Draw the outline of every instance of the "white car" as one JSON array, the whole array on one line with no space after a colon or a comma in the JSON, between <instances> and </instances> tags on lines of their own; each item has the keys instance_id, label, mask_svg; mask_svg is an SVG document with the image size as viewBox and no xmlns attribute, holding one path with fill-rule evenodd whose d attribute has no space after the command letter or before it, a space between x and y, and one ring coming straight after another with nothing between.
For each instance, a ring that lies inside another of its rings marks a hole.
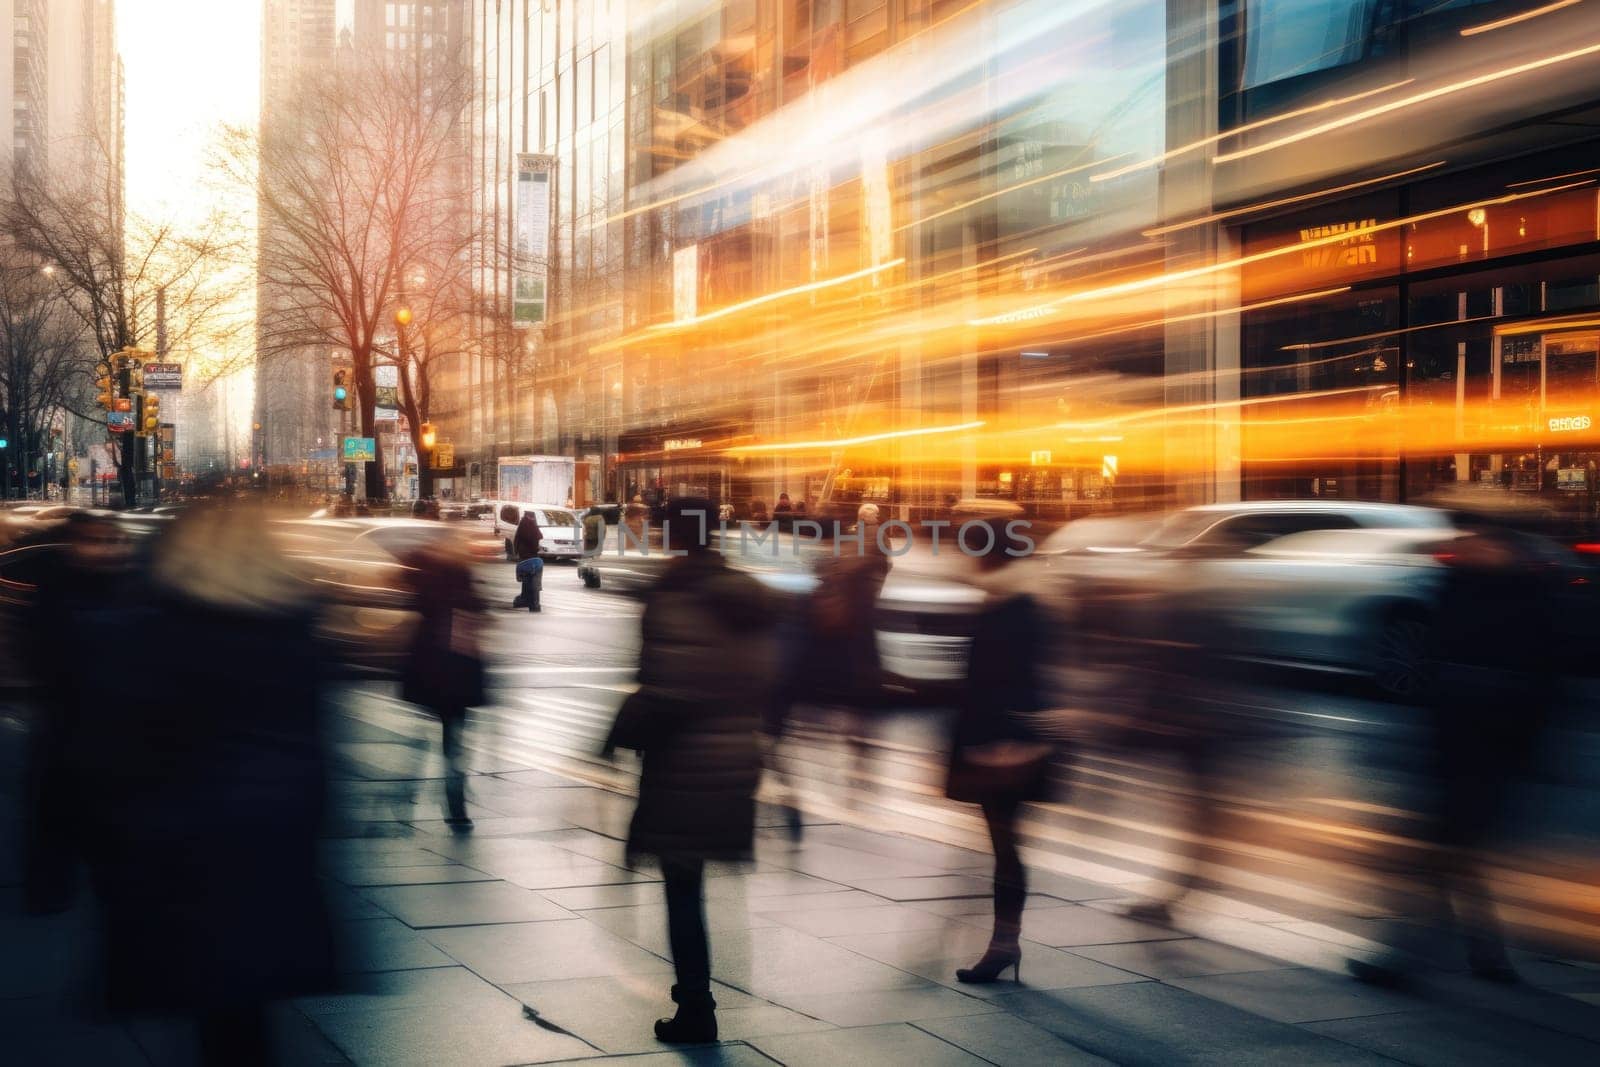
<instances>
[{"instance_id":1,"label":"white car","mask_svg":"<svg viewBox=\"0 0 1600 1067\"><path fill-rule=\"evenodd\" d=\"M516 529L525 513L531 510L541 529L540 556L546 559L578 559L583 555L584 547L582 522L577 512L560 506L511 502L496 502L493 513L494 535L503 542L506 559L514 561L516 557L514 542Z\"/></svg>"}]
</instances>

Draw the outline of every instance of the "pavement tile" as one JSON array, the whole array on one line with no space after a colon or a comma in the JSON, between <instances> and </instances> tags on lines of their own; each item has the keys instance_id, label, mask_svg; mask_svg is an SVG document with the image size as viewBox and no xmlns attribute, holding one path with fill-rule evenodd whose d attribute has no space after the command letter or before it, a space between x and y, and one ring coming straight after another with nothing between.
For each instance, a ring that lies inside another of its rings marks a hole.
<instances>
[{"instance_id":1,"label":"pavement tile","mask_svg":"<svg viewBox=\"0 0 1600 1067\"><path fill-rule=\"evenodd\" d=\"M503 866L499 872L506 881L524 888L537 890L625 885L640 883L659 885L659 880L648 874L602 863L590 863L554 868L530 865L525 867Z\"/></svg>"},{"instance_id":2,"label":"pavement tile","mask_svg":"<svg viewBox=\"0 0 1600 1067\"><path fill-rule=\"evenodd\" d=\"M649 951L670 959L665 903L661 898L660 886L656 886L657 903L636 906L594 909L582 913L584 918ZM706 920L714 960L730 935L757 927L779 926L775 918L734 907L707 907Z\"/></svg>"},{"instance_id":3,"label":"pavement tile","mask_svg":"<svg viewBox=\"0 0 1600 1067\"><path fill-rule=\"evenodd\" d=\"M1030 894L1029 906L1035 906L1039 897L1051 897L1066 901L1092 901L1125 898L1126 894L1123 890L1098 882L1049 871L1040 871L1029 869L1028 874L1028 886Z\"/></svg>"},{"instance_id":4,"label":"pavement tile","mask_svg":"<svg viewBox=\"0 0 1600 1067\"><path fill-rule=\"evenodd\" d=\"M822 993L924 987L929 983L896 968L869 959L832 944L781 926L729 932L712 938L713 972L718 979L771 1000L778 1000L785 994Z\"/></svg>"},{"instance_id":5,"label":"pavement tile","mask_svg":"<svg viewBox=\"0 0 1600 1067\"><path fill-rule=\"evenodd\" d=\"M790 871L772 871L763 873L743 873L736 876L706 877L705 892L707 900L746 897L775 896L841 890L846 888L825 880Z\"/></svg>"},{"instance_id":6,"label":"pavement tile","mask_svg":"<svg viewBox=\"0 0 1600 1067\"><path fill-rule=\"evenodd\" d=\"M431 929L426 937L454 959L496 984L627 974L666 974L672 969L667 961L585 920L574 918L557 921Z\"/></svg>"},{"instance_id":7,"label":"pavement tile","mask_svg":"<svg viewBox=\"0 0 1600 1067\"><path fill-rule=\"evenodd\" d=\"M1159 979L1173 979L1251 971L1280 971L1286 968L1282 962L1225 945L1194 938L1135 942L1076 947L1072 950L1075 954L1138 974Z\"/></svg>"},{"instance_id":8,"label":"pavement tile","mask_svg":"<svg viewBox=\"0 0 1600 1067\"><path fill-rule=\"evenodd\" d=\"M355 1064L381 1064L385 1067L436 1067L440 1064L495 1067L506 1064L546 1061L592 1053L594 1049L575 1037L550 1031L523 1017L516 1002L505 997L505 1004L492 1007L449 1008L444 1010L410 1009L351 1012L317 1019L317 1025Z\"/></svg>"},{"instance_id":9,"label":"pavement tile","mask_svg":"<svg viewBox=\"0 0 1600 1067\"><path fill-rule=\"evenodd\" d=\"M687 1047L670 1051L630 1056L624 1061L625 1067L774 1067L774 1061L747 1043L739 1042L725 1043L718 1045ZM563 1061L543 1065L543 1067L593 1067L595 1060Z\"/></svg>"},{"instance_id":10,"label":"pavement tile","mask_svg":"<svg viewBox=\"0 0 1600 1067\"><path fill-rule=\"evenodd\" d=\"M323 854L330 869L337 871L344 868L406 867L419 866L447 866L457 861L417 843L415 838L394 839L343 839L323 844Z\"/></svg>"},{"instance_id":11,"label":"pavement tile","mask_svg":"<svg viewBox=\"0 0 1600 1067\"><path fill-rule=\"evenodd\" d=\"M1112 1062L1089 1053L1040 1028L1007 1014L992 1014L917 1021L915 1026L1000 1067L1036 1067L1041 1064L1056 1064L1073 1067L1098 1067Z\"/></svg>"},{"instance_id":12,"label":"pavement tile","mask_svg":"<svg viewBox=\"0 0 1600 1067\"><path fill-rule=\"evenodd\" d=\"M571 914L533 891L501 881L433 885L381 887L361 890L368 900L413 928L424 928L480 924L517 923L570 918Z\"/></svg>"},{"instance_id":13,"label":"pavement tile","mask_svg":"<svg viewBox=\"0 0 1600 1067\"><path fill-rule=\"evenodd\" d=\"M387 917L387 913L362 895L360 891L331 881L323 880L322 895L328 907L330 916L336 921Z\"/></svg>"},{"instance_id":14,"label":"pavement tile","mask_svg":"<svg viewBox=\"0 0 1600 1067\"><path fill-rule=\"evenodd\" d=\"M538 770L524 770L522 771L503 772L494 776L496 780L514 784L525 789L540 788L560 788L581 787L581 782Z\"/></svg>"},{"instance_id":15,"label":"pavement tile","mask_svg":"<svg viewBox=\"0 0 1600 1067\"><path fill-rule=\"evenodd\" d=\"M924 932L905 932L830 938L828 942L971 996L987 1000L1023 989L1071 988L1143 981L1143 977L1068 952L1024 941L1020 983L1007 980L987 985L960 984L955 975L957 969L969 966L981 957L989 942L989 933L974 927Z\"/></svg>"},{"instance_id":16,"label":"pavement tile","mask_svg":"<svg viewBox=\"0 0 1600 1067\"><path fill-rule=\"evenodd\" d=\"M470 835L477 839L497 837L513 836L564 828L571 824L559 817L536 814L508 814L502 817L482 817L474 807L474 801L469 798L469 813L475 821ZM411 824L420 832L433 836L455 836L455 831L443 818L411 820Z\"/></svg>"},{"instance_id":17,"label":"pavement tile","mask_svg":"<svg viewBox=\"0 0 1600 1067\"><path fill-rule=\"evenodd\" d=\"M854 1027L946 1017L990 1013L997 1010L993 1005L950 989L934 986L922 988L882 990L823 994L786 994L776 998L786 1007L839 1027Z\"/></svg>"},{"instance_id":18,"label":"pavement tile","mask_svg":"<svg viewBox=\"0 0 1600 1067\"><path fill-rule=\"evenodd\" d=\"M335 873L338 880L349 886L360 888L399 885L423 885L496 880L495 876L463 865L451 863L425 866L408 866L352 867Z\"/></svg>"},{"instance_id":19,"label":"pavement tile","mask_svg":"<svg viewBox=\"0 0 1600 1067\"><path fill-rule=\"evenodd\" d=\"M921 864L932 864L948 870L992 867L992 858L980 852L918 838L882 833L842 824L835 823L809 828L806 832L806 839L837 845L871 854L898 858Z\"/></svg>"},{"instance_id":20,"label":"pavement tile","mask_svg":"<svg viewBox=\"0 0 1600 1067\"><path fill-rule=\"evenodd\" d=\"M651 1053L663 1047L654 1037L653 1022L672 1013L669 976L629 974L601 978L573 979L513 984L506 991L537 1011L541 1017L610 1053ZM718 1004L719 1035L726 1041L755 1036L832 1029L829 1025L714 982L713 994Z\"/></svg>"},{"instance_id":21,"label":"pavement tile","mask_svg":"<svg viewBox=\"0 0 1600 1067\"><path fill-rule=\"evenodd\" d=\"M374 972L452 966L455 962L419 933L396 919L384 917L337 923L334 929L340 970L346 973Z\"/></svg>"},{"instance_id":22,"label":"pavement tile","mask_svg":"<svg viewBox=\"0 0 1600 1067\"><path fill-rule=\"evenodd\" d=\"M900 902L958 898L974 898L990 901L993 895L992 878L967 875L938 875L921 877L910 877L866 880L856 883L859 889Z\"/></svg>"},{"instance_id":23,"label":"pavement tile","mask_svg":"<svg viewBox=\"0 0 1600 1067\"><path fill-rule=\"evenodd\" d=\"M1542 989L1526 985L1508 986L1483 980L1469 974L1433 976L1425 988L1428 993L1438 993L1455 1007L1476 1008L1600 1043L1600 1013L1593 1005L1559 991Z\"/></svg>"},{"instance_id":24,"label":"pavement tile","mask_svg":"<svg viewBox=\"0 0 1600 1067\"><path fill-rule=\"evenodd\" d=\"M772 914L778 922L817 937L829 938L854 934L865 934L912 930L941 930L952 923L948 918L900 905L880 905L876 906L842 909L818 909Z\"/></svg>"},{"instance_id":25,"label":"pavement tile","mask_svg":"<svg viewBox=\"0 0 1600 1067\"><path fill-rule=\"evenodd\" d=\"M832 845L807 842L783 859L792 869L814 877L853 886L860 882L893 878L940 875L946 873L936 866L880 856Z\"/></svg>"},{"instance_id":26,"label":"pavement tile","mask_svg":"<svg viewBox=\"0 0 1600 1067\"><path fill-rule=\"evenodd\" d=\"M752 912L766 914L828 909L845 909L885 905L884 899L865 892L839 887L835 891L773 896L753 897L748 902L748 909Z\"/></svg>"},{"instance_id":27,"label":"pavement tile","mask_svg":"<svg viewBox=\"0 0 1600 1067\"><path fill-rule=\"evenodd\" d=\"M1174 939L1186 937L1183 933L1164 926L1136 921L1080 905L1056 908L1032 909L1023 911L1023 938L1058 947L1069 947L1115 943ZM987 916L975 916L964 921L987 923L991 921Z\"/></svg>"},{"instance_id":28,"label":"pavement tile","mask_svg":"<svg viewBox=\"0 0 1600 1067\"><path fill-rule=\"evenodd\" d=\"M1258 1017L1160 982L1141 982L1123 985L1048 991L1024 991L996 998L997 1005L1091 1053L1130 1067L1163 1067L1170 1064L1265 1065L1370 1064L1389 1062L1373 1054L1307 1030Z\"/></svg>"},{"instance_id":29,"label":"pavement tile","mask_svg":"<svg viewBox=\"0 0 1600 1067\"><path fill-rule=\"evenodd\" d=\"M561 906L576 911L624 907L660 903L663 898L663 887L659 881L636 881L631 883L546 889L540 894Z\"/></svg>"},{"instance_id":30,"label":"pavement tile","mask_svg":"<svg viewBox=\"0 0 1600 1067\"><path fill-rule=\"evenodd\" d=\"M1466 1064L1571 1064L1600 1062L1600 1045L1492 1013L1440 1009L1306 1024L1306 1029L1388 1057L1424 1067Z\"/></svg>"},{"instance_id":31,"label":"pavement tile","mask_svg":"<svg viewBox=\"0 0 1600 1067\"><path fill-rule=\"evenodd\" d=\"M504 993L464 967L448 967L386 972L363 976L353 991L296 999L293 1003L301 1012L315 1019L328 1015L350 1012L369 1012L405 1009L430 1017L469 1007L499 1008L511 1003Z\"/></svg>"},{"instance_id":32,"label":"pavement tile","mask_svg":"<svg viewBox=\"0 0 1600 1067\"><path fill-rule=\"evenodd\" d=\"M1355 981L1345 976L1304 968L1285 968L1274 970L1167 978L1168 984L1258 1015L1286 1023L1303 1023L1418 1010L1426 1005L1423 1000L1403 992L1378 988Z\"/></svg>"},{"instance_id":33,"label":"pavement tile","mask_svg":"<svg viewBox=\"0 0 1600 1067\"><path fill-rule=\"evenodd\" d=\"M919 1067L977 1067L985 1061L942 1039L908 1024L898 1023L817 1033L754 1038L748 1043L787 1067L836 1067L841 1064L915 1064Z\"/></svg>"}]
</instances>

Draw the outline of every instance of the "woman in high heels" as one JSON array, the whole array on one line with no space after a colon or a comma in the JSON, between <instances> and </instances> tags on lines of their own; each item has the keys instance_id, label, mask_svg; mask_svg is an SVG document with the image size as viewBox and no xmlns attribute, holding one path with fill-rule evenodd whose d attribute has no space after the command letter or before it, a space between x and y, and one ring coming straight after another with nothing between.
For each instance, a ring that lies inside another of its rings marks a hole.
<instances>
[{"instance_id":1,"label":"woman in high heels","mask_svg":"<svg viewBox=\"0 0 1600 1067\"><path fill-rule=\"evenodd\" d=\"M1009 564L1019 548L1003 521L990 522L989 549L978 557L978 581L988 595L975 627L963 696L953 734L947 794L951 799L981 804L995 856L993 934L985 954L971 967L956 971L962 983L992 983L1008 970L1020 981L1020 928L1026 892L1026 876L1018 846L1017 820L1023 802L1044 797L1055 748L1041 737L1030 719L1039 706L1036 672L1044 616Z\"/></svg>"}]
</instances>

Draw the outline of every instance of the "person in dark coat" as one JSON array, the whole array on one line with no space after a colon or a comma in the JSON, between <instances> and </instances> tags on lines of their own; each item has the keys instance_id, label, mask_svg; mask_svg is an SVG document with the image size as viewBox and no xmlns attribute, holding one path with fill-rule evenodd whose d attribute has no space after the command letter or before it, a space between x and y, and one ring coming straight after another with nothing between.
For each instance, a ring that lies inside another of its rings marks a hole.
<instances>
[{"instance_id":1,"label":"person in dark coat","mask_svg":"<svg viewBox=\"0 0 1600 1067\"><path fill-rule=\"evenodd\" d=\"M966 679L954 727L946 793L951 799L981 804L995 856L993 933L987 951L972 967L957 970L957 980L966 983L991 983L1008 970L1020 978L1020 928L1026 893L1026 876L1018 846L1018 818L1022 803L1045 796L1055 748L1041 736L1031 716L1041 708L1036 671L1043 645L1044 614L1019 583L1008 581L1005 523L995 521L989 550L979 558L980 580L989 593L975 624Z\"/></svg>"},{"instance_id":2,"label":"person in dark coat","mask_svg":"<svg viewBox=\"0 0 1600 1067\"><path fill-rule=\"evenodd\" d=\"M530 612L541 612L540 599L544 562L539 553L542 537L542 530L532 509L524 509L514 534L513 549L517 559L516 574L521 583L522 592L513 601L512 608L526 607Z\"/></svg>"},{"instance_id":3,"label":"person in dark coat","mask_svg":"<svg viewBox=\"0 0 1600 1067\"><path fill-rule=\"evenodd\" d=\"M785 662L766 725L773 770L779 766L778 746L798 705L835 710L845 721L844 732L853 748L858 781L865 782L866 738L871 713L882 704L884 673L877 643L876 623L878 599L893 563L877 542L879 507L868 502L857 510L857 536L837 540L834 551L818 558L815 568L817 583L798 620L783 620ZM786 810L791 836L798 839L802 829L798 810L792 805Z\"/></svg>"},{"instance_id":4,"label":"person in dark coat","mask_svg":"<svg viewBox=\"0 0 1600 1067\"><path fill-rule=\"evenodd\" d=\"M1532 760L1557 700L1565 655L1556 610L1567 575L1548 547L1535 537L1471 516L1459 518L1469 536L1451 542L1441 556L1448 563L1430 638L1431 687L1425 707L1429 762L1424 765L1429 848L1419 852L1411 878L1438 909L1440 925L1460 935L1472 973L1491 981L1517 982L1478 857L1500 831L1516 779ZM1396 921L1382 943L1391 947L1382 958L1349 960L1348 968L1358 980L1396 985L1427 951L1428 929Z\"/></svg>"},{"instance_id":5,"label":"person in dark coat","mask_svg":"<svg viewBox=\"0 0 1600 1067\"><path fill-rule=\"evenodd\" d=\"M459 833L472 829L465 802L464 734L468 709L486 701L483 661L480 644L484 605L475 591L467 551L455 538L438 540L408 557L409 578L420 619L412 640L403 680L402 698L425 708L440 717L446 770L447 823Z\"/></svg>"},{"instance_id":6,"label":"person in dark coat","mask_svg":"<svg viewBox=\"0 0 1600 1067\"><path fill-rule=\"evenodd\" d=\"M178 518L152 549L147 583L134 590L115 620L116 639L97 632L93 617L78 638L93 642L97 671L81 671L70 738L54 768L77 798L74 834L100 906L104 995L112 1012L189 1017L197 1023L202 1059L207 1064L259 1064L272 1060L265 1010L270 1001L333 991L335 971L331 925L318 874L316 837L325 807L326 758L321 743L321 657L313 636L317 605L283 562L260 514L213 505L194 507Z\"/></svg>"},{"instance_id":7,"label":"person in dark coat","mask_svg":"<svg viewBox=\"0 0 1600 1067\"><path fill-rule=\"evenodd\" d=\"M682 497L670 503L665 527L670 550L688 553L673 560L647 597L643 616L638 692L622 707L611 744L641 751L643 761L638 802L628 835L628 853L655 855L662 870L676 983L671 991L678 1013L655 1024L656 1036L666 1043L715 1041L717 1032L703 900L704 865L707 860L747 858L753 848L755 796L762 768L758 733L775 657L770 632L772 613L762 586L755 579L729 568L721 555L708 547L707 527L716 520L713 503Z\"/></svg>"}]
</instances>

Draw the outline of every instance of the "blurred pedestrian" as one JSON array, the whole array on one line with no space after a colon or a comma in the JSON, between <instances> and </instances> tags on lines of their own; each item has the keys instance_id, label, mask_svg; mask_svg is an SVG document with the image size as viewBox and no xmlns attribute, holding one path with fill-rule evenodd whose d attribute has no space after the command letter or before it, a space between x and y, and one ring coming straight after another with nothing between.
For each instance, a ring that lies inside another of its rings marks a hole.
<instances>
[{"instance_id":1,"label":"blurred pedestrian","mask_svg":"<svg viewBox=\"0 0 1600 1067\"><path fill-rule=\"evenodd\" d=\"M512 602L513 609L525 607L531 612L541 612L540 598L544 562L539 553L542 540L542 531L532 508L524 508L514 534L513 549L518 561L516 567L516 576L521 583L521 592Z\"/></svg>"},{"instance_id":2,"label":"blurred pedestrian","mask_svg":"<svg viewBox=\"0 0 1600 1067\"><path fill-rule=\"evenodd\" d=\"M643 756L638 803L629 831L628 852L656 856L664 881L669 937L676 979L672 992L677 1014L655 1024L656 1037L663 1042L708 1042L718 1037L703 897L704 862L747 858L752 849L761 755L757 736L775 657L771 639L772 614L763 587L754 579L728 567L723 557L709 547L708 527L714 522L714 506L705 499L677 498L669 505L666 526L667 548L687 554L673 559L647 597L643 618L638 691L623 704L606 747L637 749Z\"/></svg>"},{"instance_id":3,"label":"blurred pedestrian","mask_svg":"<svg viewBox=\"0 0 1600 1067\"><path fill-rule=\"evenodd\" d=\"M972 967L957 969L956 978L965 984L993 983L1008 970L1020 981L1020 932L1027 887L1018 841L1018 821L1022 803L1046 796L1057 747L1042 735L1035 716L1041 707L1036 670L1045 644L1044 615L1028 591L1026 576L1013 567L1005 549L1009 542L1004 520L991 520L988 548L978 559L978 582L988 594L974 626L967 675L953 732L946 793L949 798L981 805L996 861L993 885L994 921L990 944Z\"/></svg>"},{"instance_id":4,"label":"blurred pedestrian","mask_svg":"<svg viewBox=\"0 0 1600 1067\"><path fill-rule=\"evenodd\" d=\"M420 619L414 635L403 678L403 698L433 712L441 721L443 754L446 766L446 823L456 832L468 832L473 825L466 808L464 735L468 709L486 703L485 676L480 637L484 626L484 605L476 593L471 572L471 558L461 538L437 538L405 560Z\"/></svg>"},{"instance_id":5,"label":"blurred pedestrian","mask_svg":"<svg viewBox=\"0 0 1600 1067\"><path fill-rule=\"evenodd\" d=\"M777 770L776 749L798 707L830 712L842 718L857 782L865 783L867 741L873 716L883 704L884 675L876 637L876 603L893 564L878 544L879 508L870 502L858 508L855 536L840 539L832 553L819 556L815 565L817 584L806 603L799 627L787 627L783 673L766 726ZM792 837L800 837L799 810L790 803L786 813Z\"/></svg>"},{"instance_id":6,"label":"blurred pedestrian","mask_svg":"<svg viewBox=\"0 0 1600 1067\"><path fill-rule=\"evenodd\" d=\"M1539 539L1468 515L1459 519L1469 535L1451 542L1440 556L1447 564L1430 638L1430 685L1425 703L1429 761L1424 764L1428 834L1410 875L1435 913L1436 926L1453 930L1464 941L1468 965L1477 976L1500 982L1516 982L1479 857L1501 829L1515 780L1533 758L1558 696L1563 657L1555 605L1567 576L1549 549ZM1366 982L1399 983L1425 951L1427 928L1394 921L1383 941L1389 950L1377 959L1352 959L1350 973Z\"/></svg>"},{"instance_id":7,"label":"blurred pedestrian","mask_svg":"<svg viewBox=\"0 0 1600 1067\"><path fill-rule=\"evenodd\" d=\"M314 637L316 605L279 555L257 507L229 510L214 504L189 508L152 547L147 584L134 590L134 600L94 619L76 647L93 649L96 670L81 670L72 736L52 769L76 798L75 832L99 903L103 992L116 1013L187 1016L196 1022L203 1063L258 1064L272 1060L265 1008L272 1000L331 991L334 977L332 934L316 862L316 835L323 815L326 763L321 744L321 660ZM97 625L113 625L115 635L96 633Z\"/></svg>"}]
</instances>

